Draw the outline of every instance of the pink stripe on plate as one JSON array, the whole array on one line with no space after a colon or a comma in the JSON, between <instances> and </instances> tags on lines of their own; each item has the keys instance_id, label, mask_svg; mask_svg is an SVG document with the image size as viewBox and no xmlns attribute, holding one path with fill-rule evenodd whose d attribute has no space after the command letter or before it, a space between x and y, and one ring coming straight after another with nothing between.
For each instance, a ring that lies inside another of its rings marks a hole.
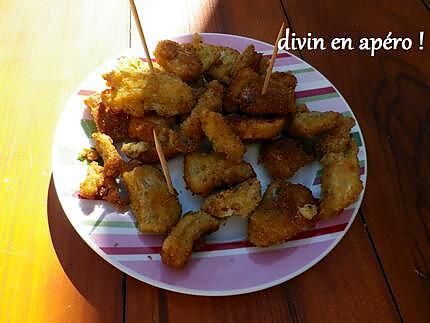
<instances>
[{"instance_id":1,"label":"pink stripe on plate","mask_svg":"<svg viewBox=\"0 0 430 323\"><path fill-rule=\"evenodd\" d=\"M274 66L277 67L288 66L292 65L301 64L302 62L297 58L293 56L287 56L289 57L285 57L278 59L278 57L275 61Z\"/></svg>"},{"instance_id":2,"label":"pink stripe on plate","mask_svg":"<svg viewBox=\"0 0 430 323\"><path fill-rule=\"evenodd\" d=\"M336 92L335 88L331 86L328 87L320 88L306 90L300 91L295 92L296 98L310 97L311 96L322 95Z\"/></svg>"},{"instance_id":3,"label":"pink stripe on plate","mask_svg":"<svg viewBox=\"0 0 430 323\"><path fill-rule=\"evenodd\" d=\"M160 260L138 260L120 261L120 263L135 272L146 277L156 281L161 281L166 284L179 287L202 290L223 291L233 290L253 287L278 280L295 272L312 261L323 253L331 246L335 239L331 239L326 241L318 242L312 244L249 254L245 254L199 258L193 258L189 262L183 269L176 269L163 265Z\"/></svg>"},{"instance_id":4,"label":"pink stripe on plate","mask_svg":"<svg viewBox=\"0 0 430 323\"><path fill-rule=\"evenodd\" d=\"M96 93L97 91L94 90L82 89L78 91L78 95L83 96L89 96Z\"/></svg>"}]
</instances>

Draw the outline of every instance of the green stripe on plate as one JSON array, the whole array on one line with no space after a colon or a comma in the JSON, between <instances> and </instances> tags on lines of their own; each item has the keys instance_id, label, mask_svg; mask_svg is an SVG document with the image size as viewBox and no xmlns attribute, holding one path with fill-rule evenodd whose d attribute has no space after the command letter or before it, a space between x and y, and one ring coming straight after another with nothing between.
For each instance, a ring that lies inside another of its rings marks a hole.
<instances>
[{"instance_id":1,"label":"green stripe on plate","mask_svg":"<svg viewBox=\"0 0 430 323\"><path fill-rule=\"evenodd\" d=\"M299 104L301 104L309 102L323 100L332 98L339 97L339 94L335 92L334 93L330 93L321 95L312 96L296 99L296 103Z\"/></svg>"},{"instance_id":2,"label":"green stripe on plate","mask_svg":"<svg viewBox=\"0 0 430 323\"><path fill-rule=\"evenodd\" d=\"M82 224L90 226L94 226L96 225L102 227L107 227L126 228L136 228L136 226L135 222L121 221L102 221L100 222L96 220L84 220L86 221L82 221Z\"/></svg>"},{"instance_id":3,"label":"green stripe on plate","mask_svg":"<svg viewBox=\"0 0 430 323\"><path fill-rule=\"evenodd\" d=\"M90 138L93 133L97 131L97 129L94 121L89 119L81 119L81 125L87 137Z\"/></svg>"},{"instance_id":4,"label":"green stripe on plate","mask_svg":"<svg viewBox=\"0 0 430 323\"><path fill-rule=\"evenodd\" d=\"M294 74L298 74L312 72L316 71L312 68L304 68L302 69L292 70L290 71Z\"/></svg>"}]
</instances>

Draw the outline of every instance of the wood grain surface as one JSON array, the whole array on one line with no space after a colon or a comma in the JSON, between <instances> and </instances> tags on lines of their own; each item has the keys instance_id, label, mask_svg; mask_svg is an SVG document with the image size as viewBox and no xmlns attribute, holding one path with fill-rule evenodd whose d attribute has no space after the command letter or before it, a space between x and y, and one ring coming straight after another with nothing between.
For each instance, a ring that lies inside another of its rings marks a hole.
<instances>
[{"instance_id":1,"label":"wood grain surface","mask_svg":"<svg viewBox=\"0 0 430 323\"><path fill-rule=\"evenodd\" d=\"M51 179L50 152L56 121L67 98L81 80L100 63L124 48L140 46L126 0L24 1L0 1L0 175L0 322L334 322L430 322L430 166L430 104L430 40L426 34L424 51L379 53L373 58L362 52L302 51L296 53L325 74L343 94L356 114L365 137L369 161L368 185L360 215L339 245L316 266L291 281L260 292L230 297L199 297L167 292L126 276L102 260L79 238L62 211ZM430 12L426 1L338 1L258 0L254 1L200 0L135 0L149 44L154 46L158 40L180 33L197 32L217 32L243 35L272 43L283 18L296 33L314 32L324 36L347 35L357 38L367 35L385 35L389 30L417 39L419 30L430 31Z\"/></svg>"}]
</instances>

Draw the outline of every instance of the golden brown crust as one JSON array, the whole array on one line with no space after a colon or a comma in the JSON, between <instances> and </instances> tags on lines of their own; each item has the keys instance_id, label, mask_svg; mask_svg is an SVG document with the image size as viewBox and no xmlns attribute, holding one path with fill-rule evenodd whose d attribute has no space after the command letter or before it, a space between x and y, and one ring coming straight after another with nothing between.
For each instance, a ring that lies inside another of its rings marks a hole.
<instances>
[{"instance_id":1,"label":"golden brown crust","mask_svg":"<svg viewBox=\"0 0 430 323\"><path fill-rule=\"evenodd\" d=\"M199 34L195 33L193 36L192 44L191 45L197 55L202 63L202 71L205 72L219 59L221 53L218 47L213 45L207 44L203 42Z\"/></svg>"},{"instance_id":2,"label":"golden brown crust","mask_svg":"<svg viewBox=\"0 0 430 323\"><path fill-rule=\"evenodd\" d=\"M243 162L237 163L231 160L227 159L221 154L212 152L212 153L193 152L195 153L186 154L184 160L184 179L188 189L192 191L193 193L205 196L209 194L213 189L232 185L240 183L251 177L255 177L255 174L250 164Z\"/></svg>"},{"instance_id":3,"label":"golden brown crust","mask_svg":"<svg viewBox=\"0 0 430 323\"><path fill-rule=\"evenodd\" d=\"M359 162L357 157L358 149L354 140L350 139L347 151L338 153L328 153L320 160L323 167L323 174L321 182L322 196L322 201L320 205L319 219L327 219L337 215L345 208L357 200L359 195L363 188L360 178L360 169Z\"/></svg>"},{"instance_id":4,"label":"golden brown crust","mask_svg":"<svg viewBox=\"0 0 430 323\"><path fill-rule=\"evenodd\" d=\"M305 205L315 205L316 201L313 197L311 191L303 185L297 184L292 184L280 179L272 182L266 191L260 204L250 217L248 227L248 240L255 245L261 247L266 247L283 242L293 237L298 233L312 227L316 224L316 217L310 220L303 216L299 209L305 207Z\"/></svg>"},{"instance_id":5,"label":"golden brown crust","mask_svg":"<svg viewBox=\"0 0 430 323\"><path fill-rule=\"evenodd\" d=\"M259 203L261 199L261 186L259 181L255 178L251 178L230 189L214 194L205 199L202 208L202 210L215 217L222 218L230 217L234 215L244 217L249 216Z\"/></svg>"},{"instance_id":6,"label":"golden brown crust","mask_svg":"<svg viewBox=\"0 0 430 323\"><path fill-rule=\"evenodd\" d=\"M198 55L192 50L171 40L164 40L157 43L154 54L157 61L166 71L171 72L177 75L183 80L188 81L198 78L201 75L203 67L202 63Z\"/></svg>"},{"instance_id":7,"label":"golden brown crust","mask_svg":"<svg viewBox=\"0 0 430 323\"><path fill-rule=\"evenodd\" d=\"M133 168L133 170L123 173L122 177L129 193L130 203L130 207L136 219L138 228L143 233L166 233L176 224L179 219L181 212L181 208L177 196L169 193L167 185L163 176L159 170L152 166L148 165L144 165Z\"/></svg>"},{"instance_id":8,"label":"golden brown crust","mask_svg":"<svg viewBox=\"0 0 430 323\"><path fill-rule=\"evenodd\" d=\"M203 130L209 140L211 141L214 151L225 154L228 159L239 161L241 160L246 150L245 146L240 139L232 130L224 118L222 114L210 111L203 111L200 115L200 119Z\"/></svg>"},{"instance_id":9,"label":"golden brown crust","mask_svg":"<svg viewBox=\"0 0 430 323\"><path fill-rule=\"evenodd\" d=\"M234 115L229 115L225 117L230 127L239 138L243 140L249 140L253 141L258 140L268 140L278 136L281 131L284 127L286 122L284 118L278 118L266 119L257 117L253 117Z\"/></svg>"},{"instance_id":10,"label":"golden brown crust","mask_svg":"<svg viewBox=\"0 0 430 323\"><path fill-rule=\"evenodd\" d=\"M169 266L182 269L191 256L194 243L204 235L218 230L220 222L204 212L200 211L198 212L189 212L182 217L164 241L162 245L161 255L163 263Z\"/></svg>"},{"instance_id":11,"label":"golden brown crust","mask_svg":"<svg viewBox=\"0 0 430 323\"><path fill-rule=\"evenodd\" d=\"M295 97L294 93L297 81L294 75L290 72L276 72L271 75L266 94L261 95L264 80L260 79L251 83L242 90L238 100L240 109L243 113L253 115L276 114L286 115L295 111Z\"/></svg>"},{"instance_id":12,"label":"golden brown crust","mask_svg":"<svg viewBox=\"0 0 430 323\"><path fill-rule=\"evenodd\" d=\"M114 142L117 142L127 138L127 130L129 117L125 113L119 112L115 112L105 106L101 101L100 93L97 93L90 96L83 101L89 109L91 115L96 125L98 131L106 134L110 136Z\"/></svg>"},{"instance_id":13,"label":"golden brown crust","mask_svg":"<svg viewBox=\"0 0 430 323\"><path fill-rule=\"evenodd\" d=\"M261 66L260 63L261 59L262 61L263 55L261 54L256 52L255 49L254 45L250 44L245 49L240 55L237 60L235 66L233 73L234 77L241 69L246 68L250 68L256 72L258 73L260 71L260 67L262 68L264 67L264 60L263 58L263 63Z\"/></svg>"},{"instance_id":14,"label":"golden brown crust","mask_svg":"<svg viewBox=\"0 0 430 323\"><path fill-rule=\"evenodd\" d=\"M235 77L231 81L226 93L224 100L223 105L224 110L229 113L236 112L238 109L239 101L238 103L238 98L243 88L244 88L253 82L259 79L259 75L255 71L250 68L244 68L239 70Z\"/></svg>"},{"instance_id":15,"label":"golden brown crust","mask_svg":"<svg viewBox=\"0 0 430 323\"><path fill-rule=\"evenodd\" d=\"M153 134L153 129L155 129L158 137L168 137L170 128L175 122L174 118L164 118L157 115L153 113L149 113L141 117L131 117L128 128L128 134L131 139L152 142L154 141Z\"/></svg>"},{"instance_id":16,"label":"golden brown crust","mask_svg":"<svg viewBox=\"0 0 430 323\"><path fill-rule=\"evenodd\" d=\"M309 112L295 113L288 127L288 132L291 136L303 138L314 138L331 129L335 127L342 116L339 113L330 111L326 112L310 111Z\"/></svg>"},{"instance_id":17,"label":"golden brown crust","mask_svg":"<svg viewBox=\"0 0 430 323\"><path fill-rule=\"evenodd\" d=\"M112 139L108 135L98 132L92 134L92 138L95 144L95 148L102 158L104 163L104 171L107 177L114 177L120 174L122 168L123 162L118 152L113 144Z\"/></svg>"},{"instance_id":18,"label":"golden brown crust","mask_svg":"<svg viewBox=\"0 0 430 323\"><path fill-rule=\"evenodd\" d=\"M272 142L262 148L260 155L259 160L273 178L289 178L299 169L313 160L313 157L305 153L299 143L289 138L283 138Z\"/></svg>"},{"instance_id":19,"label":"golden brown crust","mask_svg":"<svg viewBox=\"0 0 430 323\"><path fill-rule=\"evenodd\" d=\"M221 82L226 85L230 83L231 78L234 73L237 60L241 54L237 50L227 47L217 47L219 53L219 57L211 66L207 72L209 76Z\"/></svg>"}]
</instances>

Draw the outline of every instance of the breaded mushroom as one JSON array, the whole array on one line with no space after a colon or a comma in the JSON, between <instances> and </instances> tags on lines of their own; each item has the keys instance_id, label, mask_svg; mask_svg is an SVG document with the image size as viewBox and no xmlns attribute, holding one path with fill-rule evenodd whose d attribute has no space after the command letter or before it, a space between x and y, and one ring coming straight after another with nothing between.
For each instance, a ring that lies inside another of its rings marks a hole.
<instances>
[{"instance_id":1,"label":"breaded mushroom","mask_svg":"<svg viewBox=\"0 0 430 323\"><path fill-rule=\"evenodd\" d=\"M177 75L182 79L186 81L194 80L200 76L203 70L203 65L198 55L192 50L183 45L181 45L176 42L169 40L165 40L158 42L154 52L155 57L159 65L163 67L166 71L171 72Z\"/></svg>"},{"instance_id":2,"label":"breaded mushroom","mask_svg":"<svg viewBox=\"0 0 430 323\"><path fill-rule=\"evenodd\" d=\"M360 178L360 165L357 157L358 149L354 139L349 140L347 151L338 153L328 153L320 160L323 167L323 173L321 182L322 196L320 207L319 219L327 219L336 216L345 208L357 200L363 188Z\"/></svg>"},{"instance_id":3,"label":"breaded mushroom","mask_svg":"<svg viewBox=\"0 0 430 323\"><path fill-rule=\"evenodd\" d=\"M123 162L118 152L115 147L111 138L107 135L99 132L92 133L92 138L94 141L96 150L103 160L104 164L104 171L107 177L114 177L120 174L122 168Z\"/></svg>"},{"instance_id":4,"label":"breaded mushroom","mask_svg":"<svg viewBox=\"0 0 430 323\"><path fill-rule=\"evenodd\" d=\"M101 97L104 104L116 112L123 112L136 117L141 117L148 111L154 111L159 115L165 117L169 117L190 112L194 104L194 98L191 87L181 80L177 75L154 68L153 72L149 71L142 61L135 59L122 59L116 69L103 75L103 77L110 88L102 92Z\"/></svg>"},{"instance_id":5,"label":"breaded mushroom","mask_svg":"<svg viewBox=\"0 0 430 323\"><path fill-rule=\"evenodd\" d=\"M202 208L202 210L215 217L220 218L226 218L234 215L243 217L247 217L252 213L259 203L261 199L261 186L257 178L252 178L232 188L212 195L205 199Z\"/></svg>"},{"instance_id":6,"label":"breaded mushroom","mask_svg":"<svg viewBox=\"0 0 430 323\"><path fill-rule=\"evenodd\" d=\"M229 115L225 117L225 118L228 123L233 131L240 139L253 141L260 140L268 140L278 136L281 131L284 127L286 122L284 118L276 118L266 119L258 117L253 117L234 115Z\"/></svg>"},{"instance_id":7,"label":"breaded mushroom","mask_svg":"<svg viewBox=\"0 0 430 323\"><path fill-rule=\"evenodd\" d=\"M149 165L134 167L131 171L127 171L121 174L129 194L131 209L136 219L138 229L143 233L166 233L176 224L179 219L181 212L181 206L176 195L169 193L165 179L158 169Z\"/></svg>"},{"instance_id":8,"label":"breaded mushroom","mask_svg":"<svg viewBox=\"0 0 430 323\"><path fill-rule=\"evenodd\" d=\"M355 125L355 120L351 117L341 116L338 120L336 126L323 134L316 139L315 144L315 149L316 155L321 156L328 153L333 152L335 153L344 151L348 146L350 139L350 132L351 128Z\"/></svg>"},{"instance_id":9,"label":"breaded mushroom","mask_svg":"<svg viewBox=\"0 0 430 323\"><path fill-rule=\"evenodd\" d=\"M210 111L203 111L200 116L202 128L207 137L212 143L214 151L225 154L228 159L239 161L241 160L246 150L245 146L237 135L232 130L224 118L222 114Z\"/></svg>"},{"instance_id":10,"label":"breaded mushroom","mask_svg":"<svg viewBox=\"0 0 430 323\"><path fill-rule=\"evenodd\" d=\"M184 179L188 189L190 189L193 193L207 196L213 189L223 187L229 186L240 183L252 177L256 176L250 164L243 161L238 163L234 161L227 159L221 154L212 152L212 153L193 152L195 153L186 154L184 160Z\"/></svg>"},{"instance_id":11,"label":"breaded mushroom","mask_svg":"<svg viewBox=\"0 0 430 323\"><path fill-rule=\"evenodd\" d=\"M265 80L261 78L242 89L238 99L240 109L243 113L251 115L277 114L286 115L295 111L295 89L297 82L297 80L291 72L276 72L271 75L267 91L263 96L261 93L264 81Z\"/></svg>"},{"instance_id":12,"label":"breaded mushroom","mask_svg":"<svg viewBox=\"0 0 430 323\"><path fill-rule=\"evenodd\" d=\"M298 233L313 227L316 223L316 216L317 212L316 201L313 197L311 191L303 185L297 184L291 184L284 180L278 179L271 183L267 189L260 204L254 212L250 215L248 226L248 240L253 244L260 247L267 247L272 245L281 243L293 237Z\"/></svg>"},{"instance_id":13,"label":"breaded mushroom","mask_svg":"<svg viewBox=\"0 0 430 323\"><path fill-rule=\"evenodd\" d=\"M194 243L204 235L218 230L219 226L219 221L202 211L198 212L190 212L184 215L175 226L171 232L163 242L161 252L161 257L164 264L176 268L182 268L191 257Z\"/></svg>"},{"instance_id":14,"label":"breaded mushroom","mask_svg":"<svg viewBox=\"0 0 430 323\"><path fill-rule=\"evenodd\" d=\"M269 144L263 147L260 153L259 162L262 163L269 173L274 178L289 178L299 169L314 159L313 157L304 152L300 143L288 138L282 138L272 142Z\"/></svg>"},{"instance_id":15,"label":"breaded mushroom","mask_svg":"<svg viewBox=\"0 0 430 323\"><path fill-rule=\"evenodd\" d=\"M342 116L339 113L330 111L326 112L310 111L309 112L295 113L288 127L288 132L291 136L296 137L309 139L310 138L314 138L331 129L335 127Z\"/></svg>"}]
</instances>

